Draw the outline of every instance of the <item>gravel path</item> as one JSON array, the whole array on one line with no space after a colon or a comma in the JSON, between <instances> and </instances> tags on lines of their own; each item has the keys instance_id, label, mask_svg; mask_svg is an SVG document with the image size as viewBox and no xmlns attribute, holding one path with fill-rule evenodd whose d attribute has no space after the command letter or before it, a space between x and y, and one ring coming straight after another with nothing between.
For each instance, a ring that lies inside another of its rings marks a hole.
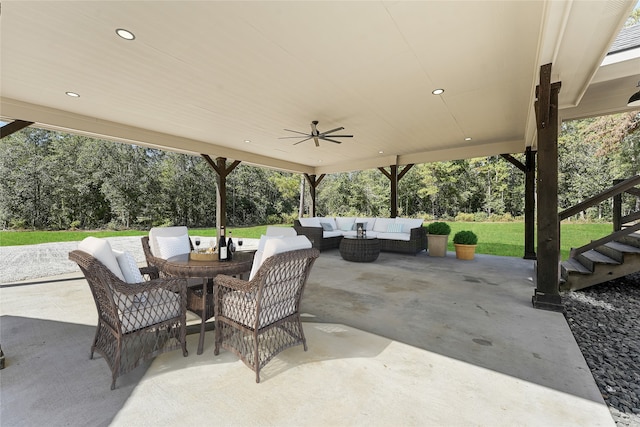
<instances>
[{"instance_id":1,"label":"gravel path","mask_svg":"<svg viewBox=\"0 0 640 427\"><path fill-rule=\"evenodd\" d=\"M564 293L563 299L567 321L617 425L640 427L640 272L618 279L579 291Z\"/></svg>"}]
</instances>

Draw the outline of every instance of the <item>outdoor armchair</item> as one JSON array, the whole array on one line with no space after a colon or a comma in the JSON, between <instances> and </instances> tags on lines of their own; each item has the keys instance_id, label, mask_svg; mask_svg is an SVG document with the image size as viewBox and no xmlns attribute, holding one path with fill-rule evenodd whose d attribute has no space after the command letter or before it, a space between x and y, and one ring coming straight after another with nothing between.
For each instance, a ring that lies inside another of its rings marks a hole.
<instances>
[{"instance_id":1,"label":"outdoor armchair","mask_svg":"<svg viewBox=\"0 0 640 427\"><path fill-rule=\"evenodd\" d=\"M319 255L319 250L311 248L311 244L303 235L294 238L272 239L265 245L264 260L257 260L261 265L251 280L247 281L224 275L219 275L214 279L215 287L215 355L219 354L220 346L234 353L251 369L256 372L256 382L260 383L260 370L274 357L286 348L302 344L306 352L307 347L299 312L300 303L304 288L313 264ZM305 239L307 248L283 252L287 239Z\"/></svg>"},{"instance_id":2,"label":"outdoor armchair","mask_svg":"<svg viewBox=\"0 0 640 427\"><path fill-rule=\"evenodd\" d=\"M115 388L116 378L134 369L143 361L153 358L159 354L181 348L185 357L188 355L186 344L186 284L184 279L172 279L162 278L146 281L141 276L145 273L155 275L154 268L147 268L139 270L137 275L133 274L140 281L136 283L127 283L122 277L131 278L132 271L123 274L123 269L117 270L118 264L115 251L109 256L110 247L107 242L95 242L102 239L89 238L94 240L91 244L100 246L100 250L92 250L83 240L78 249L69 253L69 259L77 263L82 271L90 287L98 313L98 323L90 355L91 360L95 351L103 356L112 373L111 390Z\"/></svg>"},{"instance_id":3,"label":"outdoor armchair","mask_svg":"<svg viewBox=\"0 0 640 427\"><path fill-rule=\"evenodd\" d=\"M203 323L213 317L213 286L212 282L207 284L207 288L206 295L204 295L202 279L188 279L187 292L187 310L197 315ZM187 244L189 249L185 253L189 252L194 249L188 236L186 227L165 227L163 228L155 228L150 231L150 235L141 238L142 247L148 266L156 267L161 277L171 277L164 273L163 265L165 261L160 254L158 249L156 249L157 256L152 251L152 242L157 235L166 234L170 236L180 236L186 241L182 244L185 251ZM206 314L202 308L202 298L206 298L205 302L206 306ZM185 234L180 234L183 230Z\"/></svg>"}]
</instances>

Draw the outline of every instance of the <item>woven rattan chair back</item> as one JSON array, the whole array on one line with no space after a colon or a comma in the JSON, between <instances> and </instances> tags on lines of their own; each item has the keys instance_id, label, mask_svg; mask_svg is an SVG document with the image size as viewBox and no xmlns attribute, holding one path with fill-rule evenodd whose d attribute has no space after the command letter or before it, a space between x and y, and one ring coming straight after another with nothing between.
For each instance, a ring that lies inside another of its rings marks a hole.
<instances>
[{"instance_id":1,"label":"woven rattan chair back","mask_svg":"<svg viewBox=\"0 0 640 427\"><path fill-rule=\"evenodd\" d=\"M122 281L111 272L106 266L86 252L75 250L69 253L69 259L77 263L84 275L91 290L98 313L98 323L94 340L91 346L90 358L93 359L94 352L101 354L111 370L112 378L111 389L114 389L118 377L136 368L142 361L150 359L162 353L182 348L184 357L187 357L186 338L186 283L184 279L157 279L135 284L129 284ZM148 269L141 269L142 274L155 275Z\"/></svg>"},{"instance_id":2,"label":"woven rattan chair back","mask_svg":"<svg viewBox=\"0 0 640 427\"><path fill-rule=\"evenodd\" d=\"M302 249L274 255L266 260L251 281L246 281L221 274L215 278L215 332L216 338L214 354L219 354L220 346L234 353L250 368L256 372L256 382L260 383L260 370L274 357L286 348L302 344L306 352L307 347L299 312L300 303L306 283L312 267L319 254L318 249Z\"/></svg>"}]
</instances>

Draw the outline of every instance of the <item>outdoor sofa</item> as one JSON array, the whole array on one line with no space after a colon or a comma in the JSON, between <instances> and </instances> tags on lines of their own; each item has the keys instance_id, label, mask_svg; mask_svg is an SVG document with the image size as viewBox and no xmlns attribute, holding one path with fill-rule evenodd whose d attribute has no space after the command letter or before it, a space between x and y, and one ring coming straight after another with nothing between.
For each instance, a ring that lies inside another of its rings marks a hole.
<instances>
[{"instance_id":1,"label":"outdoor sofa","mask_svg":"<svg viewBox=\"0 0 640 427\"><path fill-rule=\"evenodd\" d=\"M304 235L312 242L312 246L321 251L339 247L340 242L344 236L357 236L356 228L358 223L363 223L367 237L377 237L380 241L381 251L395 252L416 254L426 249L427 245L426 232L422 219L402 218L367 218L345 217L314 217L310 218L300 218L294 221L294 228L298 235Z\"/></svg>"}]
</instances>

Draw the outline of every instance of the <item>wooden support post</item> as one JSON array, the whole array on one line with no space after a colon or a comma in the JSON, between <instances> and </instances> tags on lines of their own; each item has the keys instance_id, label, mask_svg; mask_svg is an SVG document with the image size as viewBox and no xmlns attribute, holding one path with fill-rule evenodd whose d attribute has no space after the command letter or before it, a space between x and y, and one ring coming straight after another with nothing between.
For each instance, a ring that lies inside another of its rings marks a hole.
<instances>
[{"instance_id":1,"label":"wooden support post","mask_svg":"<svg viewBox=\"0 0 640 427\"><path fill-rule=\"evenodd\" d=\"M538 138L538 173L537 177L538 209L538 247L536 275L536 288L532 297L533 306L537 308L558 311L563 311L563 306L559 292L560 246L560 224L558 214L558 148L557 144L559 123L558 108L558 94L561 86L559 82L550 84L551 64L541 66L540 79L540 84L537 89L536 113Z\"/></svg>"},{"instance_id":2,"label":"wooden support post","mask_svg":"<svg viewBox=\"0 0 640 427\"><path fill-rule=\"evenodd\" d=\"M524 214L525 230L525 241L524 239L525 248L524 259L537 259L535 248L535 182L536 156L536 152L531 149L531 147L527 147L525 154L525 210Z\"/></svg>"},{"instance_id":3,"label":"wooden support post","mask_svg":"<svg viewBox=\"0 0 640 427\"><path fill-rule=\"evenodd\" d=\"M618 231L622 229L622 192L613 197L613 232ZM618 184L624 180L619 179L615 179L613 183L614 186Z\"/></svg>"},{"instance_id":4,"label":"wooden support post","mask_svg":"<svg viewBox=\"0 0 640 427\"><path fill-rule=\"evenodd\" d=\"M228 168L226 165L226 158L218 157L215 162L206 154L202 154L202 156L216 173L216 234L219 238L221 226L226 226L226 208L227 204L226 183L227 176L242 162L238 160L234 161Z\"/></svg>"},{"instance_id":5,"label":"wooden support post","mask_svg":"<svg viewBox=\"0 0 640 427\"><path fill-rule=\"evenodd\" d=\"M33 124L34 122L25 121L21 120L16 120L6 124L0 128L0 139L4 138L20 130Z\"/></svg>"},{"instance_id":6,"label":"wooden support post","mask_svg":"<svg viewBox=\"0 0 640 427\"><path fill-rule=\"evenodd\" d=\"M398 171L398 165L390 165L390 171L388 171L382 167L377 168L391 181L390 190L390 218L394 218L398 216L398 183L401 178L415 165L413 164L407 164L404 168L399 174Z\"/></svg>"},{"instance_id":7,"label":"wooden support post","mask_svg":"<svg viewBox=\"0 0 640 427\"><path fill-rule=\"evenodd\" d=\"M527 147L525 154L525 165L509 154L500 154L503 158L525 173L525 235L524 233L525 246L524 259L536 259L535 246L534 242L535 222L534 213L535 215L535 152L531 151L531 147Z\"/></svg>"},{"instance_id":8,"label":"wooden support post","mask_svg":"<svg viewBox=\"0 0 640 427\"><path fill-rule=\"evenodd\" d=\"M317 187L325 176L325 174L320 175L317 179L315 174L312 175L306 174L304 175L309 185L310 189L309 187L310 193L312 206L310 214L311 218L316 216L316 189Z\"/></svg>"}]
</instances>

